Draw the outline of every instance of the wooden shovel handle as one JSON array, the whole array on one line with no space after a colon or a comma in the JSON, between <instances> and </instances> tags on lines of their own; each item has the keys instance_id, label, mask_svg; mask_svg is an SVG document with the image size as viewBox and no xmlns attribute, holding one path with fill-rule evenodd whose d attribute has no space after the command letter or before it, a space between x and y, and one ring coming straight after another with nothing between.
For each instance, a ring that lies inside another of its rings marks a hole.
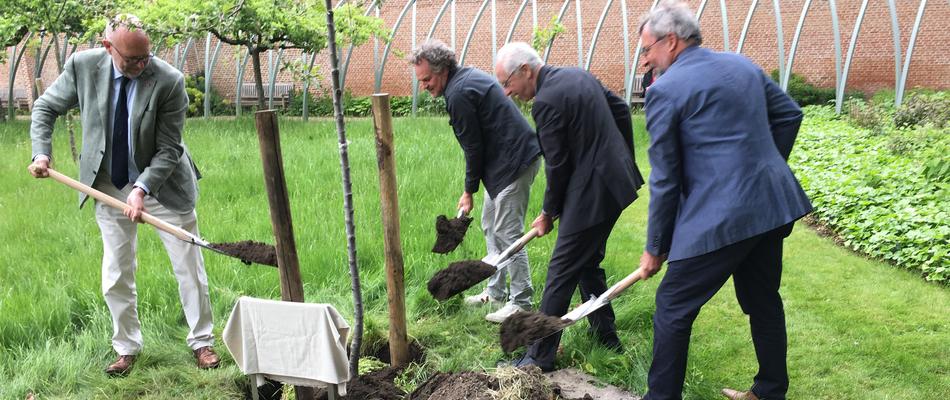
<instances>
[{"instance_id":1,"label":"wooden shovel handle","mask_svg":"<svg viewBox=\"0 0 950 400\"><path fill-rule=\"evenodd\" d=\"M130 207L128 204L71 178L51 168L46 169L53 179L84 193L105 204L116 209L124 211ZM181 240L189 242L202 243L203 241L187 231L155 217L143 211L142 218L144 222L154 226L159 229L175 236Z\"/></svg>"},{"instance_id":2,"label":"wooden shovel handle","mask_svg":"<svg viewBox=\"0 0 950 400\"><path fill-rule=\"evenodd\" d=\"M610 288L608 289L609 293L606 300L612 300L621 294L625 290L630 286L636 282L642 279L642 272L639 268L633 272L620 281L615 284Z\"/></svg>"},{"instance_id":3,"label":"wooden shovel handle","mask_svg":"<svg viewBox=\"0 0 950 400\"><path fill-rule=\"evenodd\" d=\"M536 237L540 236L540 232L536 228L532 228L532 229L511 245L500 254L497 258L495 264L496 266L510 257L510 256L519 251L531 240Z\"/></svg>"}]
</instances>

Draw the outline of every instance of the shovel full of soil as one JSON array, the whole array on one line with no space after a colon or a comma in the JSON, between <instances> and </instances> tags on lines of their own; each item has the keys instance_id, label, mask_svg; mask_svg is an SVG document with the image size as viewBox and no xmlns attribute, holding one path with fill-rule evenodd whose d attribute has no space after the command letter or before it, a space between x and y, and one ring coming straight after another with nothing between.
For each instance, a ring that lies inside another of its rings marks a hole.
<instances>
[{"instance_id":1,"label":"shovel full of soil","mask_svg":"<svg viewBox=\"0 0 950 400\"><path fill-rule=\"evenodd\" d=\"M248 241L233 243L210 243L187 231L155 217L150 214L142 212L142 221L154 226L159 229L173 235L179 239L210 250L214 252L237 258L247 264L256 263L264 265L277 266L276 253L274 246L258 242ZM127 204L100 191L86 185L48 167L48 174L55 180L79 191L109 206L123 211L129 207Z\"/></svg>"},{"instance_id":2,"label":"shovel full of soil","mask_svg":"<svg viewBox=\"0 0 950 400\"><path fill-rule=\"evenodd\" d=\"M442 254L446 254L456 249L462 241L467 230L473 219L467 216L463 210L459 209L456 217L450 220L444 215L439 215L436 219L435 227L437 235L435 244L432 249L432 253Z\"/></svg>"},{"instance_id":3,"label":"shovel full of soil","mask_svg":"<svg viewBox=\"0 0 950 400\"><path fill-rule=\"evenodd\" d=\"M534 312L518 312L503 321L500 328L500 342L503 350L508 353L558 332L573 324L607 304L634 283L643 279L642 271L638 269L612 286L598 297L590 299L562 317L556 317Z\"/></svg>"},{"instance_id":4,"label":"shovel full of soil","mask_svg":"<svg viewBox=\"0 0 950 400\"><path fill-rule=\"evenodd\" d=\"M427 289L436 300L445 300L470 288L482 281L490 277L499 269L501 264L515 253L519 251L532 239L539 236L539 231L533 228L527 233L501 253L487 260L465 260L452 263L446 268L437 272L428 282Z\"/></svg>"}]
</instances>

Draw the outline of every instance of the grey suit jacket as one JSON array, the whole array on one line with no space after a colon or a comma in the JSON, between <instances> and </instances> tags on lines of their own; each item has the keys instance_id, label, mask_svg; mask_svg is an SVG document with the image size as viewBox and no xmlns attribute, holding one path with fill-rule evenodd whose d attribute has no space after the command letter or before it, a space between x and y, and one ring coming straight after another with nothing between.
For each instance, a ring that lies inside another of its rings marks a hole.
<instances>
[{"instance_id":1,"label":"grey suit jacket","mask_svg":"<svg viewBox=\"0 0 950 400\"><path fill-rule=\"evenodd\" d=\"M141 174L138 179L163 206L175 212L185 213L194 210L197 198L197 171L182 140L182 132L188 103L183 74L159 58L153 58L138 79L131 115L132 158ZM90 186L103 168L108 172L109 164L103 161L111 159L111 137L112 123L109 119L110 101L112 94L112 59L104 48L77 52L66 61L64 71L33 105L31 132L33 158L40 154L52 156L52 132L56 118L76 106L80 108L82 128L82 148L80 158L80 182ZM81 194L80 208L87 198Z\"/></svg>"},{"instance_id":2,"label":"grey suit jacket","mask_svg":"<svg viewBox=\"0 0 950 400\"><path fill-rule=\"evenodd\" d=\"M760 68L743 56L732 53L718 53L697 46L684 49L670 68L653 83L646 95L645 103L647 126L651 139L649 153L652 170L649 179L650 197L646 250L655 255L669 253L668 260L675 261L704 254L790 223L811 211L811 204L786 162L803 117L800 109Z\"/></svg>"}]
</instances>

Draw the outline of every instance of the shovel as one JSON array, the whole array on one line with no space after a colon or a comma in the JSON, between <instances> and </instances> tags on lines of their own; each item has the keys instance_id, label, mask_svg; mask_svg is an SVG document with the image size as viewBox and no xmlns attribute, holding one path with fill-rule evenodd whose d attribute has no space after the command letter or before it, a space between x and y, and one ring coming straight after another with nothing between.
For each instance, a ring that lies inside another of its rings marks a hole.
<instances>
[{"instance_id":1,"label":"shovel","mask_svg":"<svg viewBox=\"0 0 950 400\"><path fill-rule=\"evenodd\" d=\"M501 253L494 257L486 260L466 260L453 263L446 268L437 272L428 282L427 288L432 296L438 300L445 300L468 289L491 276L500 269L500 265L515 253L519 251L532 239L539 236L539 231L533 228Z\"/></svg>"},{"instance_id":2,"label":"shovel","mask_svg":"<svg viewBox=\"0 0 950 400\"><path fill-rule=\"evenodd\" d=\"M563 330L579 321L610 302L630 286L643 278L642 272L639 268L609 288L598 297L594 297L559 318L538 313L519 312L504 320L500 329L501 344L504 351L509 353L520 347L545 338Z\"/></svg>"},{"instance_id":3,"label":"shovel","mask_svg":"<svg viewBox=\"0 0 950 400\"><path fill-rule=\"evenodd\" d=\"M199 246L217 253L241 259L241 261L248 265L254 262L264 265L276 266L276 250L271 250L274 246L248 241L232 244L228 243L212 244L185 230L155 217L143 211L142 221L170 234L183 241ZM52 178L116 209L124 211L131 206L100 191L86 185L48 167L47 171ZM241 248L250 250L250 254L244 254L237 252ZM275 254L271 257L268 253L268 249Z\"/></svg>"},{"instance_id":4,"label":"shovel","mask_svg":"<svg viewBox=\"0 0 950 400\"><path fill-rule=\"evenodd\" d=\"M463 210L459 209L457 215L454 219L450 220L443 215L437 216L435 226L437 235L435 244L433 245L432 252L439 254L446 254L456 249L462 241L467 230L473 219L467 216Z\"/></svg>"}]
</instances>

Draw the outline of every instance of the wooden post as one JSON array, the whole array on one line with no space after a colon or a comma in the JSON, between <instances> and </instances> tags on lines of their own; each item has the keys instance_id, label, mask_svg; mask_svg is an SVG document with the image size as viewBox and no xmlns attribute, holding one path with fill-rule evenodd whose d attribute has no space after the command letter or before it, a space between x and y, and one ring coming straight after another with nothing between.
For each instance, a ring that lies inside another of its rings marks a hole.
<instances>
[{"instance_id":1,"label":"wooden post","mask_svg":"<svg viewBox=\"0 0 950 400\"><path fill-rule=\"evenodd\" d=\"M382 220L384 228L384 241L390 326L389 331L389 339L391 366L400 367L408 365L408 347L405 312L404 266L400 238L400 228L394 153L394 144L389 94L375 94L371 97L377 148L377 157L379 172Z\"/></svg>"},{"instance_id":2,"label":"wooden post","mask_svg":"<svg viewBox=\"0 0 950 400\"><path fill-rule=\"evenodd\" d=\"M281 290L282 301L304 302L304 295L292 225L290 206L282 160L278 125L275 112L270 110L256 112L256 127L258 134L273 231L276 239L276 249ZM309 400L313 398L314 394L313 388L302 386L295 386L295 392L298 400ZM251 390L256 392L256 387Z\"/></svg>"}]
</instances>

